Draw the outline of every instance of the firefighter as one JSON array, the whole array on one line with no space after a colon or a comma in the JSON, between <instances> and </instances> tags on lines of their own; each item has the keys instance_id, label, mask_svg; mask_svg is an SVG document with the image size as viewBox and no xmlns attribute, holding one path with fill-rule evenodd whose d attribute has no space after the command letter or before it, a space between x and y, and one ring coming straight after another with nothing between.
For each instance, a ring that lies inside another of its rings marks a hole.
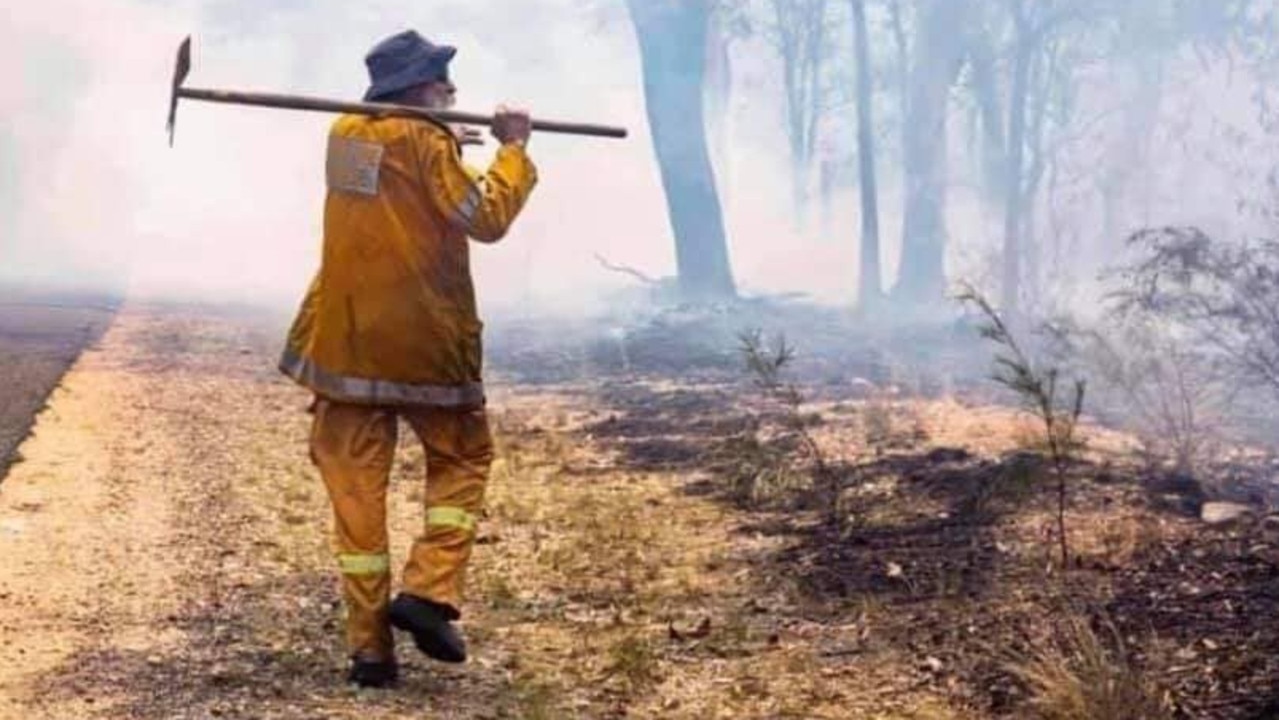
<instances>
[{"instance_id":1,"label":"firefighter","mask_svg":"<svg viewBox=\"0 0 1279 720\"><path fill-rule=\"evenodd\" d=\"M287 338L279 369L314 393L310 450L328 491L335 514L335 550L346 612L346 637L351 657L349 680L361 686L383 687L398 679L391 628L407 632L426 656L445 662L465 662L466 646L454 622L460 617L464 582L493 453L481 374L481 331L470 269L468 238L491 244L504 237L538 180L526 148L532 128L527 112L499 107L491 128L500 145L488 170L480 173L462 162L460 146L474 137L430 121L390 117L344 116L335 121L328 139L322 261ZM440 109L452 106L457 91L448 73L456 48L432 43L413 30L380 41L365 58L372 83L364 100ZM422 443L426 458L424 527L409 551L394 601L386 522L386 498L400 418Z\"/></svg>"}]
</instances>

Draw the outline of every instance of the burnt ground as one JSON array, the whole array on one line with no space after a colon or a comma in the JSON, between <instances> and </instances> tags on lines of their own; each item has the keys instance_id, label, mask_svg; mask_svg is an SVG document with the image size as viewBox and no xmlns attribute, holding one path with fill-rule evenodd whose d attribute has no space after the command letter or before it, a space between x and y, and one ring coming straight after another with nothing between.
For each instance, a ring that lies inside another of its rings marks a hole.
<instances>
[{"instance_id":1,"label":"burnt ground","mask_svg":"<svg viewBox=\"0 0 1279 720\"><path fill-rule=\"evenodd\" d=\"M95 342L108 325L115 310L114 300L99 296L38 292L0 286L0 366L3 370L3 380L0 384L0 480L13 459L13 453L29 431L35 415L43 406L49 394L85 347Z\"/></svg>"},{"instance_id":2,"label":"burnt ground","mask_svg":"<svg viewBox=\"0 0 1279 720\"><path fill-rule=\"evenodd\" d=\"M862 624L858 639L823 652L830 657L871 655L889 649L927 663L926 685L943 689L951 706L975 713L1020 717L1028 713L1030 689L1014 668L1050 646L1076 653L1079 638L1061 637L1080 618L1106 641L1116 660L1151 682L1168 718L1279 718L1279 625L1257 620L1279 614L1279 535L1268 522L1210 528L1198 519L1201 503L1214 499L1251 502L1259 518L1274 500L1274 460L1213 463L1198 480L1152 466L1130 439L1096 425L1083 431L1091 447L1067 469L1069 562L1065 573L1055 561L1055 479L1033 441L1038 428L1019 412L989 418L993 403L1011 403L982 382L981 360L991 357L959 325L926 327L913 334L867 335L846 318L748 314L746 318L654 322L643 328L557 348L558 362L532 363L534 330L518 345L498 347L512 375L566 394L603 414L579 432L613 450L627 467L685 477L685 493L711 497L752 516L740 532L780 538L779 550L751 559L761 577L785 572L803 599L800 606L767 611L837 625ZM804 396L799 412L821 450L821 468L786 431L795 421L744 370L735 328L763 328L786 335L803 349L786 376ZM543 374L546 368L578 368L591 382L567 382ZM678 371L685 343L693 346L691 371ZM839 508L831 512L828 479L838 485Z\"/></svg>"},{"instance_id":3,"label":"burnt ground","mask_svg":"<svg viewBox=\"0 0 1279 720\"><path fill-rule=\"evenodd\" d=\"M704 478L684 489L750 511L754 518L741 531L783 538L780 550L751 559L760 574L787 572L805 600L801 606L768 610L836 625L858 623L862 634L823 652L829 656L870 656L890 650L929 663L923 684L940 689L953 706L983 716L1026 717L1029 690L1012 668L1061 641L1060 626L1084 617L1115 653L1162 691L1167 718L1279 718L1279 627L1265 620L1279 612L1279 537L1253 525L1210 529L1197 519L1205 495L1197 483L1135 463L1100 427L1094 431L1097 450L1072 464L1068 476L1070 563L1066 573L1055 566L1054 485L1043 458L1011 441L1031 430L1013 417L989 418L989 409L959 399L938 418L920 418L928 409L912 401L888 403L877 409L863 401L815 405L813 430L847 502L836 514L818 510L829 497L803 481L762 501L743 501L740 476L760 470L743 459L742 430L758 426L760 413L748 410L752 387L726 379L719 387L656 389L649 383L617 383L594 395L607 409L607 418L589 428L635 465ZM839 442L876 412L890 428L880 443ZM811 478L817 469L797 459Z\"/></svg>"},{"instance_id":4,"label":"burnt ground","mask_svg":"<svg viewBox=\"0 0 1279 720\"><path fill-rule=\"evenodd\" d=\"M1126 435L1087 425L1088 450L1068 467L1070 560L1064 571L1055 561L1053 478L1034 447L1034 425L981 384L985 356L953 327L936 327L903 340L866 338L837 314L699 317L679 313L617 328L490 326L491 411L499 446L464 621L475 655L464 668L431 666L402 644L405 684L391 692L357 692L342 686L341 614L328 547L331 510L306 453L307 397L273 371L281 319L194 307L131 306L64 380L0 493L0 553L17 560L0 569L0 717L65 718L349 717L556 718L1025 718L1037 716L1035 685L1026 668L1058 668L1078 686L1098 687L1133 678L1162 708L1147 717L1275 718L1279 688L1279 543L1262 522L1210 528L1198 519L1202 485L1145 466ZM742 369L735 336L743 323L786 332L802 353L786 374L801 396L794 411L762 391ZM393 553L401 552L420 523L422 458L406 434L390 497ZM1088 656L1089 638L1105 651Z\"/></svg>"}]
</instances>

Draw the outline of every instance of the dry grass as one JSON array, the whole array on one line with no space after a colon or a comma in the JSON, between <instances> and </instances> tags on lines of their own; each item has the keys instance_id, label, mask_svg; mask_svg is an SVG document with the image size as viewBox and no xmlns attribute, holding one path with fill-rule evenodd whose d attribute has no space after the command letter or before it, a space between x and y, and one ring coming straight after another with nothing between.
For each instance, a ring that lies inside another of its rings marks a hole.
<instances>
[{"instance_id":1,"label":"dry grass","mask_svg":"<svg viewBox=\"0 0 1279 720\"><path fill-rule=\"evenodd\" d=\"M812 486L812 480L797 467L793 454L787 447L779 447L761 439L756 429L751 430L727 439L717 451L717 456L722 459L719 464L727 481L729 493L743 506L757 508L785 498L798 491L806 490Z\"/></svg>"},{"instance_id":2,"label":"dry grass","mask_svg":"<svg viewBox=\"0 0 1279 720\"><path fill-rule=\"evenodd\" d=\"M893 407L890 400L882 392L878 391L864 403L861 415L862 425L865 445L874 450L876 456L882 455L893 436L893 430L894 426L892 414Z\"/></svg>"},{"instance_id":3,"label":"dry grass","mask_svg":"<svg viewBox=\"0 0 1279 720\"><path fill-rule=\"evenodd\" d=\"M511 689L515 697L520 720L557 720L564 716L558 706L557 698L563 690L553 685L528 674L516 674Z\"/></svg>"},{"instance_id":4,"label":"dry grass","mask_svg":"<svg viewBox=\"0 0 1279 720\"><path fill-rule=\"evenodd\" d=\"M1076 551L1080 557L1106 567L1125 567L1152 553L1161 546L1163 538L1163 530L1158 520L1147 514L1128 512L1114 512L1089 516L1085 522L1079 523L1073 536Z\"/></svg>"},{"instance_id":5,"label":"dry grass","mask_svg":"<svg viewBox=\"0 0 1279 720\"><path fill-rule=\"evenodd\" d=\"M639 692L661 680L661 675L657 655L651 640L639 634L630 634L623 637L609 648L608 675L620 678L629 694Z\"/></svg>"},{"instance_id":6,"label":"dry grass","mask_svg":"<svg viewBox=\"0 0 1279 720\"><path fill-rule=\"evenodd\" d=\"M1106 639L1097 633L1083 616L1071 612L1058 622L1056 641L1022 662L1014 664L1011 670L1030 690L1029 710L1040 720L1160 720L1170 717L1158 691L1127 658L1122 641L1114 630L1107 625Z\"/></svg>"}]
</instances>

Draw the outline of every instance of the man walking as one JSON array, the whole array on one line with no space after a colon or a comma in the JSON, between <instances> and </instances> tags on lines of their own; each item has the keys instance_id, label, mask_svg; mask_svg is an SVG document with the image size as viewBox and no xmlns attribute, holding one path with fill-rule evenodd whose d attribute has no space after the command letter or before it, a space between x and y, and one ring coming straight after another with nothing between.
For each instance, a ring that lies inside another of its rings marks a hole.
<instances>
[{"instance_id":1,"label":"man walking","mask_svg":"<svg viewBox=\"0 0 1279 720\"><path fill-rule=\"evenodd\" d=\"M532 128L527 113L499 108L491 128L501 146L486 173L463 165L459 145L471 138L442 125L416 119L342 116L329 134L322 262L290 331L279 369L315 393L310 448L335 510L335 543L347 614L346 633L352 660L349 680L362 686L386 686L397 680L391 626L409 633L422 653L444 662L464 662L466 646L453 622L460 617L463 583L493 452L481 375L481 329L470 271L467 238L493 243L505 235L538 180L525 148ZM456 49L431 43L412 30L379 42L365 59L372 82L364 100L439 108L451 107L456 91L447 71ZM424 445L427 464L424 530L412 545L402 576L402 588L392 603L386 519L387 486L397 440L398 419L402 417Z\"/></svg>"}]
</instances>

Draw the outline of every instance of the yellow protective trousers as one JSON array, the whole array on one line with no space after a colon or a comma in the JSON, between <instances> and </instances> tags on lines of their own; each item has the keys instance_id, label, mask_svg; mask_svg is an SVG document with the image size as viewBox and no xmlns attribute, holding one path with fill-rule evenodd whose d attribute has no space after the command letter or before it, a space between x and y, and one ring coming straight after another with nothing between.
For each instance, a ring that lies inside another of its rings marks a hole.
<instances>
[{"instance_id":1,"label":"yellow protective trousers","mask_svg":"<svg viewBox=\"0 0 1279 720\"><path fill-rule=\"evenodd\" d=\"M398 419L403 417L423 444L426 458L425 520L423 533L414 541L402 574L402 591L445 605L460 615L464 576L471 552L493 452L490 430L483 407L451 408L346 404L320 397L315 402L310 444L312 459L320 470L335 512L335 547L347 614L346 631L350 654L370 659L389 659L394 651L387 614L391 584L390 562L386 521L388 485L398 436Z\"/></svg>"}]
</instances>

